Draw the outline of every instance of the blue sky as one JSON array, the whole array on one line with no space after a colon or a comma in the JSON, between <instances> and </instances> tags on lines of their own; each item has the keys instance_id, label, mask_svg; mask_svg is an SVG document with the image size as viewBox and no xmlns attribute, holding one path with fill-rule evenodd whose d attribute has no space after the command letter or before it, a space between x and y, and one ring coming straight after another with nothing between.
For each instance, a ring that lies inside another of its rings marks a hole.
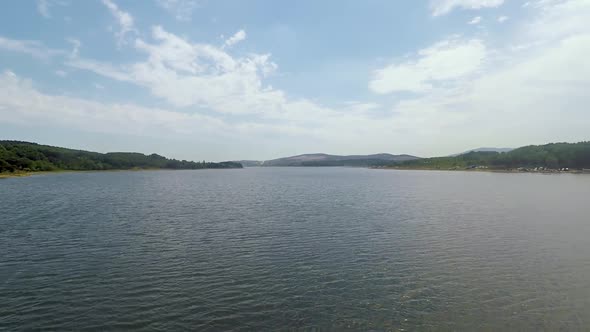
<instances>
[{"instance_id":1,"label":"blue sky","mask_svg":"<svg viewBox=\"0 0 590 332\"><path fill-rule=\"evenodd\" d=\"M31 0L3 2L0 12L0 137L99 151L137 151L193 160L266 159L303 153L319 152L346 154L389 152L429 156L450 154L481 146L513 147L557 141L588 140L590 88L590 0L533 0L330 1L124 0Z\"/></svg>"}]
</instances>

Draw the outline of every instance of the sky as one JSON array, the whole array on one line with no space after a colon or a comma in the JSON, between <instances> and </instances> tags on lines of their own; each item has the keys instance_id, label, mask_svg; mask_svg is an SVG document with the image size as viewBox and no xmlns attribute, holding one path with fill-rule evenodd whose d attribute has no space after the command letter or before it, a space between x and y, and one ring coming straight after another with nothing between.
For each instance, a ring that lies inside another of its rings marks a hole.
<instances>
[{"instance_id":1,"label":"sky","mask_svg":"<svg viewBox=\"0 0 590 332\"><path fill-rule=\"evenodd\" d=\"M190 160L264 160L305 153L360 154L379 153L410 154L422 157L448 155L479 147L512 147L553 142L576 142L590 139L590 0L429 0L401 1L379 0L328 0L324 1L224 0L23 0L2 2L0 11L0 139L14 139L95 151L134 151Z\"/></svg>"}]
</instances>

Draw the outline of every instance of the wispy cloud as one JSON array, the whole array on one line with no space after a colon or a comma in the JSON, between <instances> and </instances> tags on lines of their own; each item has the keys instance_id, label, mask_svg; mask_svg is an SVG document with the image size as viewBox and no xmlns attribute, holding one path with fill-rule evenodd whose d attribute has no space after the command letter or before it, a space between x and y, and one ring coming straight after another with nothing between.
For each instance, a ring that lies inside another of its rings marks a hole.
<instances>
[{"instance_id":1,"label":"wispy cloud","mask_svg":"<svg viewBox=\"0 0 590 332\"><path fill-rule=\"evenodd\" d=\"M431 11L433 16L439 16L444 15L449 13L456 8L469 9L475 10L476 9L497 7L501 6L504 2L504 0L431 0L430 5Z\"/></svg>"},{"instance_id":2,"label":"wispy cloud","mask_svg":"<svg viewBox=\"0 0 590 332\"><path fill-rule=\"evenodd\" d=\"M468 22L469 25L475 25L479 24L482 20L481 16L476 16L478 17L474 17L471 21Z\"/></svg>"},{"instance_id":3,"label":"wispy cloud","mask_svg":"<svg viewBox=\"0 0 590 332\"><path fill-rule=\"evenodd\" d=\"M81 41L75 38L67 38L66 41L72 45L72 49L69 55L71 58L75 58L78 57L79 53L79 50L81 46Z\"/></svg>"},{"instance_id":4,"label":"wispy cloud","mask_svg":"<svg viewBox=\"0 0 590 332\"><path fill-rule=\"evenodd\" d=\"M105 77L120 81L132 81L131 77L129 77L125 71L125 69L117 67L107 63L104 63L86 59L72 58L65 62L66 65L70 67L79 69L86 70L93 72Z\"/></svg>"},{"instance_id":5,"label":"wispy cloud","mask_svg":"<svg viewBox=\"0 0 590 332\"><path fill-rule=\"evenodd\" d=\"M42 16L47 19L51 18L52 16L51 11L51 7L56 6L66 6L70 3L69 2L64 0L37 0L37 10L41 16Z\"/></svg>"},{"instance_id":6,"label":"wispy cloud","mask_svg":"<svg viewBox=\"0 0 590 332\"><path fill-rule=\"evenodd\" d=\"M38 41L24 40L19 40L11 39L0 36L0 49L27 54L36 58L47 60L52 57L57 56L63 55L67 52L61 50L52 49L47 47L42 43Z\"/></svg>"},{"instance_id":7,"label":"wispy cloud","mask_svg":"<svg viewBox=\"0 0 590 332\"><path fill-rule=\"evenodd\" d=\"M502 16L498 17L497 21L500 23L503 23L509 19L509 17L507 16Z\"/></svg>"},{"instance_id":8,"label":"wispy cloud","mask_svg":"<svg viewBox=\"0 0 590 332\"><path fill-rule=\"evenodd\" d=\"M193 12L199 7L202 1L194 0L156 0L157 4L172 14L177 20L182 21L190 21L192 17Z\"/></svg>"},{"instance_id":9,"label":"wispy cloud","mask_svg":"<svg viewBox=\"0 0 590 332\"><path fill-rule=\"evenodd\" d=\"M155 135L185 134L201 131L220 130L224 129L223 123L216 119L196 114L193 115L154 108L141 107L130 104L113 104L90 101L84 99L59 95L55 96L46 94L37 90L29 80L23 79L11 72L0 73L0 107L10 110L12 116L8 117L1 116L0 121L19 124L36 123L43 123L44 125L73 126L81 130L108 133L125 133L149 136L151 131Z\"/></svg>"},{"instance_id":10,"label":"wispy cloud","mask_svg":"<svg viewBox=\"0 0 590 332\"><path fill-rule=\"evenodd\" d=\"M239 31L225 41L225 46L230 47L246 39L246 34L244 30L239 30Z\"/></svg>"},{"instance_id":11,"label":"wispy cloud","mask_svg":"<svg viewBox=\"0 0 590 332\"><path fill-rule=\"evenodd\" d=\"M548 40L557 40L575 34L590 33L590 4L590 0L539 0L531 3L531 7L534 7L540 14L538 19L528 25L529 38Z\"/></svg>"},{"instance_id":12,"label":"wispy cloud","mask_svg":"<svg viewBox=\"0 0 590 332\"><path fill-rule=\"evenodd\" d=\"M126 43L126 35L130 33L135 33L137 32L134 26L134 19L132 15L122 10L111 0L102 0L103 4L108 8L111 13L116 19L119 26L119 30L116 35L118 41L118 45L120 46Z\"/></svg>"}]
</instances>

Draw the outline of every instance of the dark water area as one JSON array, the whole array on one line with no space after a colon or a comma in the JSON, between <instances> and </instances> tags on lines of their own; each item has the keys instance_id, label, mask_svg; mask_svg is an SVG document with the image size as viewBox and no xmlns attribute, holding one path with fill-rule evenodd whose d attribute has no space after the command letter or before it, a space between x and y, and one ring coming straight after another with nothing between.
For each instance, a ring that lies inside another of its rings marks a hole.
<instances>
[{"instance_id":1,"label":"dark water area","mask_svg":"<svg viewBox=\"0 0 590 332\"><path fill-rule=\"evenodd\" d=\"M416 330L590 330L590 176L382 170L346 168L251 168L240 170L166 171L67 173L0 180L0 331L51 330L61 331L120 330L168 331L293 330L381 331Z\"/></svg>"}]
</instances>

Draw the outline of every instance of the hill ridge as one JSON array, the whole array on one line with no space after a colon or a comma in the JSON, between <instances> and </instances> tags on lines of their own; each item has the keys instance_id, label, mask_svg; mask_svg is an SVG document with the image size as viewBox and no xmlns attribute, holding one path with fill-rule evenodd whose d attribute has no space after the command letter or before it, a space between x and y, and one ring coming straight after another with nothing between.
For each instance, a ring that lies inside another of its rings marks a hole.
<instances>
[{"instance_id":1,"label":"hill ridge","mask_svg":"<svg viewBox=\"0 0 590 332\"><path fill-rule=\"evenodd\" d=\"M106 170L143 169L194 169L217 168L242 168L241 164L233 162L222 162L218 163L208 162L198 162L183 160L170 159L154 153L149 155L137 152L111 152L103 153L52 146L30 142L10 140L0 140L0 172L15 172L22 171L26 172L66 170Z\"/></svg>"},{"instance_id":2,"label":"hill ridge","mask_svg":"<svg viewBox=\"0 0 590 332\"><path fill-rule=\"evenodd\" d=\"M381 153L362 155L336 155L324 153L307 153L264 161L261 166L370 166L379 165L387 163L398 162L418 159L420 158L406 154L395 155L388 153Z\"/></svg>"}]
</instances>

